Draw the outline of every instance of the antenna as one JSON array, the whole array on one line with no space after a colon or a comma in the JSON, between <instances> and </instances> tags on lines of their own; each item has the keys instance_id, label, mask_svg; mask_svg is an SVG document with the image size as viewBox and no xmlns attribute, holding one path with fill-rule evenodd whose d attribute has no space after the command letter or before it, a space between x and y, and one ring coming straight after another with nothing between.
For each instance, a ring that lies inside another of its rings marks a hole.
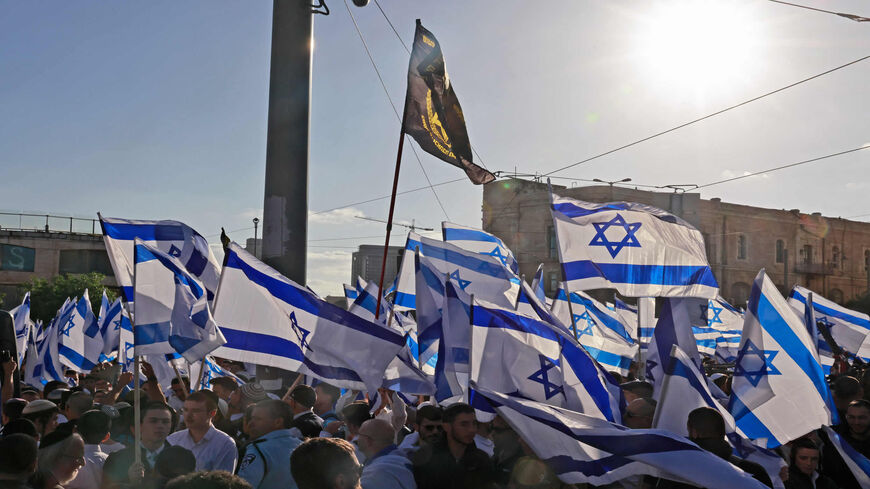
<instances>
[{"instance_id":1,"label":"antenna","mask_svg":"<svg viewBox=\"0 0 870 489\"><path fill-rule=\"evenodd\" d=\"M415 220L412 220L412 224L408 225L395 222L392 224L399 226L409 229L411 232L415 232L416 230L429 231L434 231L434 228L415 226ZM371 218L363 216L354 216L354 217L365 220L383 223L387 223L387 221L379 219Z\"/></svg>"}]
</instances>

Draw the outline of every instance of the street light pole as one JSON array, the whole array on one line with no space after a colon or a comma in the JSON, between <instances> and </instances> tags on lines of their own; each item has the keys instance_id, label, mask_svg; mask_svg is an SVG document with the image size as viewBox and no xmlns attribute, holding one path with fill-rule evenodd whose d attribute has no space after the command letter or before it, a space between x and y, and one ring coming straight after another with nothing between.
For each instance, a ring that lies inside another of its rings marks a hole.
<instances>
[{"instance_id":1,"label":"street light pole","mask_svg":"<svg viewBox=\"0 0 870 489\"><path fill-rule=\"evenodd\" d=\"M603 183L607 183L610 188L610 200L614 199L613 190L614 184L619 183L629 182L633 179L629 178L625 178L620 180L614 181L610 181L602 180L594 177L593 182Z\"/></svg>"},{"instance_id":2,"label":"street light pole","mask_svg":"<svg viewBox=\"0 0 870 489\"><path fill-rule=\"evenodd\" d=\"M255 257L259 258L259 255L257 253L257 245L258 227L259 219L256 217L253 218L254 230L254 253L253 253Z\"/></svg>"}]
</instances>

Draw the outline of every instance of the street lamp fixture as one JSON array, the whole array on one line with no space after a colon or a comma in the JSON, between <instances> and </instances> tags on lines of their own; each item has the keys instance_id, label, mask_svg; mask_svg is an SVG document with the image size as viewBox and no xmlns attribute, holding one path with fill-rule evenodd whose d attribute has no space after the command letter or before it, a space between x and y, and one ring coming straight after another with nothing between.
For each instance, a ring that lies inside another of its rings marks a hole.
<instances>
[{"instance_id":1,"label":"street lamp fixture","mask_svg":"<svg viewBox=\"0 0 870 489\"><path fill-rule=\"evenodd\" d=\"M629 182L633 179L629 178L625 178L620 180L614 181L610 181L602 180L594 177L593 182L604 183L608 184L611 188L615 185L613 184L620 183Z\"/></svg>"}]
</instances>

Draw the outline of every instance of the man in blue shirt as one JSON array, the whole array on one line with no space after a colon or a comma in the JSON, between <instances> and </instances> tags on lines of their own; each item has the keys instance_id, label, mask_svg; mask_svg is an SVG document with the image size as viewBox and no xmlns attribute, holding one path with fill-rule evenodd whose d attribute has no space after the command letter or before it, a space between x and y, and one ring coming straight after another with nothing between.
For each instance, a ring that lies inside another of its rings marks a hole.
<instances>
[{"instance_id":1,"label":"man in blue shirt","mask_svg":"<svg viewBox=\"0 0 870 489\"><path fill-rule=\"evenodd\" d=\"M253 441L248 444L239 464L238 475L250 483L254 489L297 489L290 471L290 456L294 449L302 443L300 439L293 436L289 429L293 421L293 413L288 405L279 400L268 399L257 403L254 408L248 425L248 431Z\"/></svg>"}]
</instances>

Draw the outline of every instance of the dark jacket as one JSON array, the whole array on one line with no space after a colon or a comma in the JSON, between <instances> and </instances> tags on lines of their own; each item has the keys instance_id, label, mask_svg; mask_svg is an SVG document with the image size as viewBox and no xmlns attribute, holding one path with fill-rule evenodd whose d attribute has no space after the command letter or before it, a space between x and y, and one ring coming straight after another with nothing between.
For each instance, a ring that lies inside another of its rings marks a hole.
<instances>
[{"instance_id":1,"label":"dark jacket","mask_svg":"<svg viewBox=\"0 0 870 489\"><path fill-rule=\"evenodd\" d=\"M832 480L836 485L843 489L862 489L849 468L836 448L830 440L825 430L819 430L818 432L824 444L821 456L821 463L819 472ZM843 429L843 426L838 426L833 429L839 432L845 443L850 443L843 434L844 430L848 435L848 428Z\"/></svg>"},{"instance_id":2,"label":"dark jacket","mask_svg":"<svg viewBox=\"0 0 870 489\"><path fill-rule=\"evenodd\" d=\"M755 479L769 487L773 487L773 483L764 468L759 464L734 456L731 445L723 438L698 438L700 439L689 439L701 448L710 452L729 462L749 474ZM651 483L652 486L659 489L684 489L697 487L688 484L662 479L660 479Z\"/></svg>"},{"instance_id":3,"label":"dark jacket","mask_svg":"<svg viewBox=\"0 0 870 489\"><path fill-rule=\"evenodd\" d=\"M318 437L323 428L323 420L313 412L309 411L302 414L297 418L294 419L291 427L299 429L304 437L309 438Z\"/></svg>"},{"instance_id":4,"label":"dark jacket","mask_svg":"<svg viewBox=\"0 0 870 489\"><path fill-rule=\"evenodd\" d=\"M832 480L824 475L820 474L816 480L814 486L810 476L808 476L793 466L789 467L789 476L785 484L785 489L839 489L839 486Z\"/></svg>"},{"instance_id":5,"label":"dark jacket","mask_svg":"<svg viewBox=\"0 0 870 489\"><path fill-rule=\"evenodd\" d=\"M103 488L120 487L132 487L128 477L128 470L135 461L135 453L132 445L119 451L111 454L110 454L105 463L103 469ZM140 445L141 460L145 468L145 479L142 485L136 484L137 488L148 484L155 476L153 467L148 461L144 450ZM171 446L168 442L164 441L163 450L167 447Z\"/></svg>"},{"instance_id":6,"label":"dark jacket","mask_svg":"<svg viewBox=\"0 0 870 489\"><path fill-rule=\"evenodd\" d=\"M494 486L496 477L492 464L487 454L476 447L473 443L467 447L462 457L458 461L454 458L449 449L446 439L442 439L432 445L424 444L411 457L415 479L419 489L487 489Z\"/></svg>"}]
</instances>

